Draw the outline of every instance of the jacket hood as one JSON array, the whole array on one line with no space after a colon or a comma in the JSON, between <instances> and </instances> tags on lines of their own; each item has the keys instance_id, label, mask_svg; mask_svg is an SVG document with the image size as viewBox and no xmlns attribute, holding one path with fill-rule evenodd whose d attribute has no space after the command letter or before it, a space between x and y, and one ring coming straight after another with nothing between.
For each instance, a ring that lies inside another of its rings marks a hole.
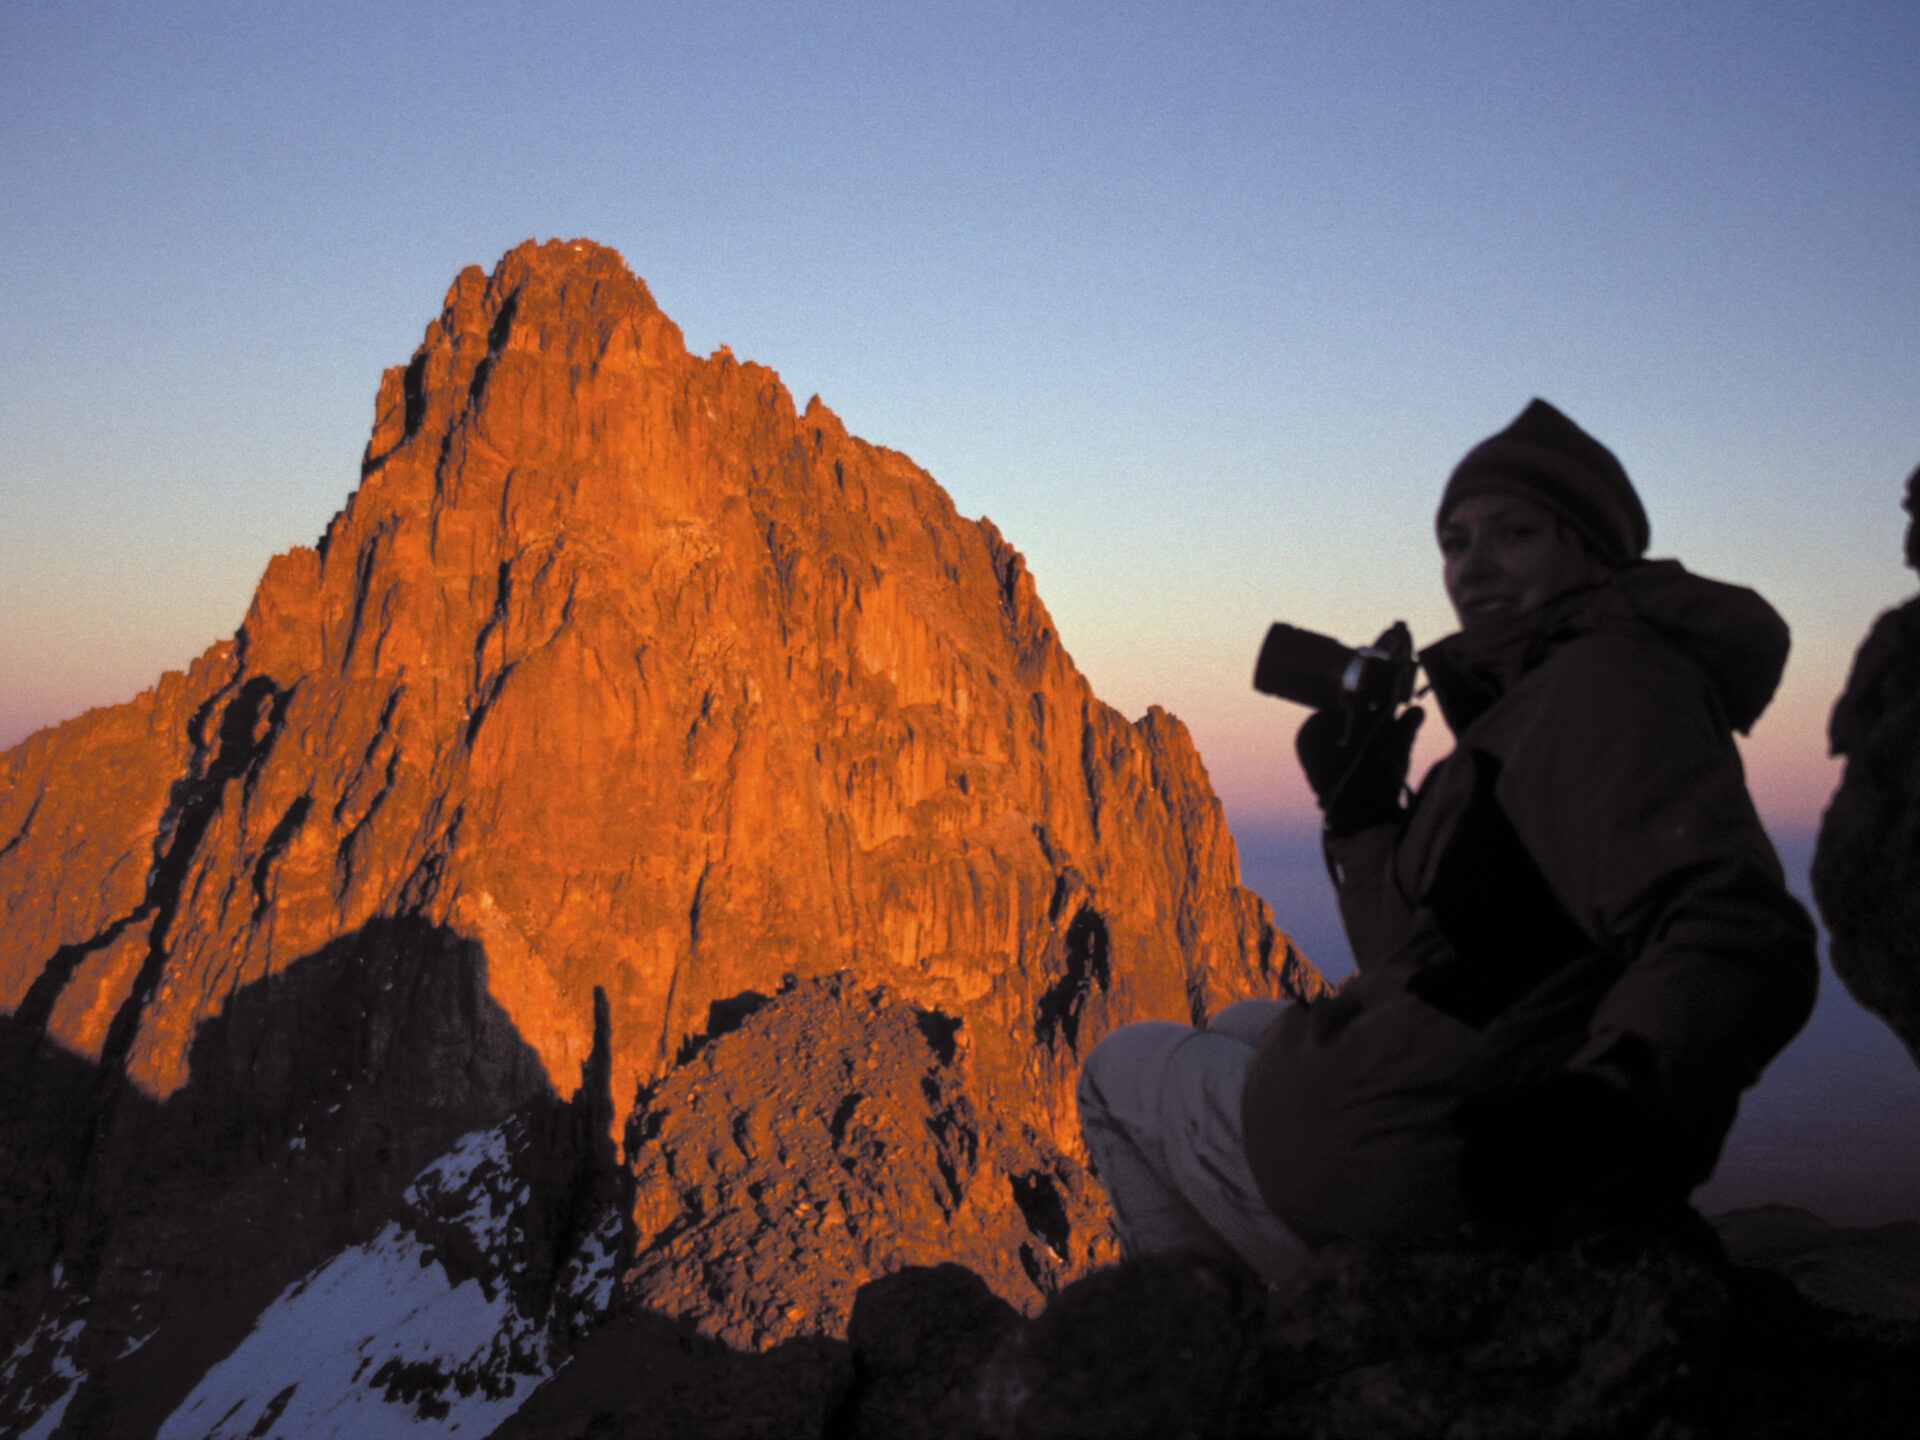
<instances>
[{"instance_id":1,"label":"jacket hood","mask_svg":"<svg viewBox=\"0 0 1920 1440\"><path fill-rule=\"evenodd\" d=\"M1455 633L1420 654L1444 717L1457 735L1522 676L1563 645L1588 634L1636 628L1648 630L1697 665L1712 682L1732 728L1746 734L1771 701L1782 676L1790 644L1789 626L1772 606L1752 589L1691 574L1676 559L1642 561L1614 572L1602 584L1565 595L1536 612L1473 634Z\"/></svg>"}]
</instances>

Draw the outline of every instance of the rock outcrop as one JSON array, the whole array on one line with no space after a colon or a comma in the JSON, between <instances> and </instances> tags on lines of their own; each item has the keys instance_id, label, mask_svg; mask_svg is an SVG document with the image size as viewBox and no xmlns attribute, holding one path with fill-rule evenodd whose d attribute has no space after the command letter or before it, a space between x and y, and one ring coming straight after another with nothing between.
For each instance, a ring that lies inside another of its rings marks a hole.
<instances>
[{"instance_id":1,"label":"rock outcrop","mask_svg":"<svg viewBox=\"0 0 1920 1440\"><path fill-rule=\"evenodd\" d=\"M1102 1194L1082 1169L1024 1119L1018 1096L1001 1096L979 1075L972 1038L958 1017L905 1004L844 974L789 986L650 1090L630 1122L637 1260L628 1277L628 1298L669 1314L703 1314L703 1329L739 1347L758 1347L808 1333L844 1333L856 1290L869 1279L931 1258L927 1237L943 1236L947 1254L964 1256L1003 1297L1051 1296L1064 1279L1117 1256Z\"/></svg>"},{"instance_id":2,"label":"rock outcrop","mask_svg":"<svg viewBox=\"0 0 1920 1440\"><path fill-rule=\"evenodd\" d=\"M1834 709L1829 730L1832 752L1847 759L1842 782L1823 818L1812 871L1813 889L1831 938L1833 968L1859 1002L1886 1020L1920 1064L1920 601L1918 597L1880 616L1858 652L1845 690ZM1908 564L1920 569L1920 469L1908 481L1906 508L1916 516L1905 539Z\"/></svg>"},{"instance_id":3,"label":"rock outcrop","mask_svg":"<svg viewBox=\"0 0 1920 1440\"><path fill-rule=\"evenodd\" d=\"M1086 1175L1070 1094L1080 1055L1113 1025L1144 1016L1194 1016L1245 995L1314 994L1323 983L1239 880L1232 840L1185 727L1158 708L1132 723L1096 699L1064 650L1018 552L903 456L855 439L817 399L800 412L772 372L722 352L698 359L613 251L557 241L461 273L413 360L383 377L359 487L317 544L273 559L238 633L137 699L36 734L0 758L0 1063L18 1102L1 1121L0 1341L35 1339L0 1382L0 1419L137 1406L146 1430L177 1410L290 1286L310 1292L345 1254L404 1251L421 1185L491 1133L548 1136L514 1206L514 1311L533 1340L491 1370L463 1350L386 1388L403 1399L530 1375L571 1342L578 1276L611 1203L634 1301L753 1346L840 1328L861 1277L958 1257L1028 1310L1107 1253L1101 1197ZM459 1289L463 1248L419 1242Z\"/></svg>"},{"instance_id":4,"label":"rock outcrop","mask_svg":"<svg viewBox=\"0 0 1920 1440\"><path fill-rule=\"evenodd\" d=\"M1690 1437L1910 1436L1920 1418L1920 1324L1861 1317L1811 1304L1775 1273L1731 1267L1707 1251L1644 1235L1601 1232L1531 1255L1483 1243L1393 1254L1333 1254L1319 1283L1282 1304L1251 1278L1199 1262L1165 1259L1107 1267L1069 1285L1038 1317L1022 1318L960 1266L901 1270L860 1290L845 1345L791 1342L760 1357L734 1352L648 1321L621 1321L602 1330L498 1432L500 1440L629 1440L661 1434L979 1440L1168 1436L1378 1440Z\"/></svg>"}]
</instances>

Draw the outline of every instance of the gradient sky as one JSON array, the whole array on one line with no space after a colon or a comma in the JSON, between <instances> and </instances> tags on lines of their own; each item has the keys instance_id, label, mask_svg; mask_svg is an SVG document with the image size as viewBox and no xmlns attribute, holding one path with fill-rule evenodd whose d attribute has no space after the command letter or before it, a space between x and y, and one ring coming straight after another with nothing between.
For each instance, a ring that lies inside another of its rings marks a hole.
<instances>
[{"instance_id":1,"label":"gradient sky","mask_svg":"<svg viewBox=\"0 0 1920 1440\"><path fill-rule=\"evenodd\" d=\"M800 404L816 391L861 437L905 451L1026 553L1068 648L1101 695L1131 715L1159 702L1189 721L1236 826L1299 816L1307 804L1287 747L1300 713L1249 692L1251 661L1267 621L1282 617L1361 641L1402 615L1424 644L1450 629L1431 538L1432 504L1453 461L1541 393L1616 449L1646 498L1657 552L1760 589L1789 617L1797 643L1781 698L1747 749L1762 812L1779 828L1812 824L1837 776L1824 758L1823 719L1871 617L1915 588L1899 561L1901 481L1920 458L1920 16L1915 4L554 4L97 4L9 0L0 20L0 746L91 705L125 700L235 628L270 554L315 539L354 485L381 369L406 361L455 273L529 238L587 236L617 247L701 354L722 345L778 369Z\"/></svg>"}]
</instances>

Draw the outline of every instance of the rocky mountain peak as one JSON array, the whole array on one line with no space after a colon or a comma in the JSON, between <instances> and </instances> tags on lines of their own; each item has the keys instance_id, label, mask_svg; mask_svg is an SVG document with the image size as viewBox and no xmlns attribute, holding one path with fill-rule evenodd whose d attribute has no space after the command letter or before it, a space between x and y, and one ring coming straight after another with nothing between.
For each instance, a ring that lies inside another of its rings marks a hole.
<instances>
[{"instance_id":1,"label":"rocky mountain peak","mask_svg":"<svg viewBox=\"0 0 1920 1440\"><path fill-rule=\"evenodd\" d=\"M462 1285L446 1246L394 1237L421 1174L492 1133L525 1181L503 1274L585 1274L582 1245L612 1246L624 1301L683 1317L756 1345L845 1325L846 1277L809 1278L806 1242L823 1212L855 1217L835 1252L871 1272L1027 1245L979 1259L1023 1308L1112 1250L1085 1168L1070 1093L1080 1055L1113 1025L1148 1016L1192 1017L1246 995L1316 992L1319 978L1239 881L1218 800L1185 728L1163 710L1130 722L1093 695L1062 645L1020 554L906 457L853 437L817 399L799 414L777 375L723 351L695 357L617 253L586 241L530 243L459 276L410 361L382 376L359 485L317 545L276 557L243 623L182 676L34 736L0 757L0 1058L23 1102L4 1151L21 1200L0 1329L44 1340L8 1373L13 1414L34 1412L62 1373L78 1417L139 1395L157 1424L278 1291L353 1255L433 1256ZM745 1095L704 1103L689 1070L730 1054L741 1072L799 1045L793 1113L848 1122L886 1152L840 1166L843 1136L752 1150L706 1126L788 1124ZM834 1176L810 1177L806 1212L770 1208L762 1198L786 1154L815 1153ZM692 1283L704 1235L756 1257L727 1295ZM516 1345L512 1365L562 1353L583 1312L577 1293L551 1300L551 1336ZM673 1181L673 1148L734 1147L698 1186ZM879 1087L826 1093L877 1047ZM545 1304L530 1281L507 1288L538 1331Z\"/></svg>"}]
</instances>

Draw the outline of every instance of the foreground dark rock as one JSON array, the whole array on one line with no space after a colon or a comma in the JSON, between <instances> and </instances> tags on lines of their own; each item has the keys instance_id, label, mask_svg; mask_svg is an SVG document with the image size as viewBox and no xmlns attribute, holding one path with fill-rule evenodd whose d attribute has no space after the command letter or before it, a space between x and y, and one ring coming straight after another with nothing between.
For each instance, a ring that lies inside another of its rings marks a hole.
<instances>
[{"instance_id":1,"label":"foreground dark rock","mask_svg":"<svg viewBox=\"0 0 1920 1440\"><path fill-rule=\"evenodd\" d=\"M498 1432L501 1437L635 1437L665 1434L854 1437L1309 1437L1313 1440L1454 1437L1685 1437L1910 1436L1920 1421L1920 1324L1862 1317L1812 1304L1775 1272L1740 1268L1669 1240L1601 1233L1534 1256L1486 1246L1330 1258L1326 1275L1302 1296L1282 1304L1250 1278L1191 1261L1132 1263L1100 1270L1064 1289L1038 1318L1023 1320L960 1266L906 1269L860 1290L847 1343L793 1342L760 1356L741 1355L647 1317L612 1326Z\"/></svg>"},{"instance_id":2,"label":"foreground dark rock","mask_svg":"<svg viewBox=\"0 0 1920 1440\"><path fill-rule=\"evenodd\" d=\"M781 1440L836 1434L852 1383L852 1363L847 1342L823 1337L798 1338L763 1352L740 1352L698 1333L685 1320L644 1312L623 1316L594 1333L574 1355L569 1365L492 1434L502 1440L615 1440L629 1436L746 1440L746 1436Z\"/></svg>"},{"instance_id":3,"label":"foreground dark rock","mask_svg":"<svg viewBox=\"0 0 1920 1440\"><path fill-rule=\"evenodd\" d=\"M1823 819L1812 872L1814 893L1830 934L1832 966L1859 1002L1885 1019L1920 1064L1920 596L1880 616L1857 653L1846 689L1833 711L1829 730L1832 752L1847 759L1842 782ZM1920 568L1920 520L1905 540L1907 562ZM1920 507L1920 469L1908 482L1907 509Z\"/></svg>"}]
</instances>

